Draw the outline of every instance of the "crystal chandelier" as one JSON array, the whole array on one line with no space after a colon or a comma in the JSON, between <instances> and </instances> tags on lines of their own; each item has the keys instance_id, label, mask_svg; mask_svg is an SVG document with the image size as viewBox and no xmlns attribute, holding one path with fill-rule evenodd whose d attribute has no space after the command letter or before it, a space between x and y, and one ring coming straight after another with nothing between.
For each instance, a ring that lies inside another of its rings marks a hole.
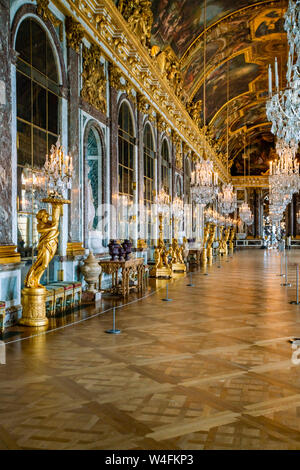
<instances>
[{"instance_id":1,"label":"crystal chandelier","mask_svg":"<svg viewBox=\"0 0 300 470\"><path fill-rule=\"evenodd\" d=\"M203 160L196 163L195 168L191 175L191 193L193 198L195 202L204 205L206 205L212 202L216 196L217 192L218 174L213 172L213 162L209 160Z\"/></svg>"},{"instance_id":2,"label":"crystal chandelier","mask_svg":"<svg viewBox=\"0 0 300 470\"><path fill-rule=\"evenodd\" d=\"M244 201L241 206L239 210L239 215L241 220L247 225L252 225L254 221L254 217L250 208L248 204Z\"/></svg>"},{"instance_id":3,"label":"crystal chandelier","mask_svg":"<svg viewBox=\"0 0 300 470\"><path fill-rule=\"evenodd\" d=\"M183 217L184 211L183 201L177 196L173 199L172 209L174 217L180 219Z\"/></svg>"},{"instance_id":4,"label":"crystal chandelier","mask_svg":"<svg viewBox=\"0 0 300 470\"><path fill-rule=\"evenodd\" d=\"M46 161L44 165L44 173L46 178L48 191L51 197L62 198L63 196L63 192L68 189L71 189L72 185L72 177L73 169L72 158L67 155L64 155L64 152L60 142L60 138L59 136L56 145L52 145L50 151L50 155L46 154Z\"/></svg>"},{"instance_id":5,"label":"crystal chandelier","mask_svg":"<svg viewBox=\"0 0 300 470\"><path fill-rule=\"evenodd\" d=\"M271 132L281 139L284 139L287 143L300 142L300 129L299 125L300 117L300 58L298 54L300 43L300 0L290 0L288 9L285 15L285 23L284 28L287 34L289 49L287 68L287 86L285 90L279 90L279 84L278 63L276 57L274 70L275 74L275 91L273 94L272 83L272 69L270 64L268 69L269 81L269 100L266 105L267 117L272 123Z\"/></svg>"},{"instance_id":6,"label":"crystal chandelier","mask_svg":"<svg viewBox=\"0 0 300 470\"><path fill-rule=\"evenodd\" d=\"M218 195L218 198L219 208L222 214L227 215L233 212L234 212L237 207L237 196L235 192L234 193L233 185L231 183L223 185L222 190Z\"/></svg>"},{"instance_id":7,"label":"crystal chandelier","mask_svg":"<svg viewBox=\"0 0 300 470\"><path fill-rule=\"evenodd\" d=\"M156 198L156 202L159 214L160 213L166 215L169 211L170 201L170 197L168 193L163 189L162 188Z\"/></svg>"}]
</instances>

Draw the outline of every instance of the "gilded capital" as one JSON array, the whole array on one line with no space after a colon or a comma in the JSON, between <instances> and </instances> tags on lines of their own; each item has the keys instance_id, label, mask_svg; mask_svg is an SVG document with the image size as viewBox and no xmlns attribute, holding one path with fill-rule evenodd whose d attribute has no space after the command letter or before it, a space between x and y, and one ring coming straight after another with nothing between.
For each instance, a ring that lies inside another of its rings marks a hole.
<instances>
[{"instance_id":1,"label":"gilded capital","mask_svg":"<svg viewBox=\"0 0 300 470\"><path fill-rule=\"evenodd\" d=\"M80 47L80 45L84 34L83 29L83 28L80 23L76 21L71 17L66 17L65 25L66 27L66 34L67 42L68 46L75 50L78 54Z\"/></svg>"}]
</instances>

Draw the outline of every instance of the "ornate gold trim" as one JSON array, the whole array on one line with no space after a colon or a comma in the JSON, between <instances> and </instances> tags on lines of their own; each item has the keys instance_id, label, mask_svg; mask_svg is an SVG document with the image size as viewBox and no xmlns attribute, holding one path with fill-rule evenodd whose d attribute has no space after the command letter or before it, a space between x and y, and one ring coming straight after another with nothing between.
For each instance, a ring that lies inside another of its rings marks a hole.
<instances>
[{"instance_id":1,"label":"ornate gold trim","mask_svg":"<svg viewBox=\"0 0 300 470\"><path fill-rule=\"evenodd\" d=\"M252 187L267 188L269 187L269 177L267 176L233 176L232 179L232 183L234 187L240 189Z\"/></svg>"},{"instance_id":2,"label":"ornate gold trim","mask_svg":"<svg viewBox=\"0 0 300 470\"><path fill-rule=\"evenodd\" d=\"M174 89L167 78L161 74L156 57L150 54L147 48L142 45L138 37L132 33L127 22L120 13L114 3L110 0L103 0L99 3L73 1L67 0L66 5L70 15L76 16L82 24L78 25L82 28L83 21L89 27L84 29L84 33L89 41L100 45L106 56L109 57L109 61L120 63L123 72L133 87L137 85L151 103L156 112L161 113L166 121L181 137L193 151L200 155L205 147L207 156L212 159L222 181L229 181L230 177L225 166L220 160L214 147L209 144L202 130L194 123L181 100L182 95L177 96ZM72 40L72 32L76 38L77 29L73 28L69 33L69 41ZM180 90L180 77L176 77L178 84ZM75 24L79 23L73 20Z\"/></svg>"},{"instance_id":3,"label":"ornate gold trim","mask_svg":"<svg viewBox=\"0 0 300 470\"><path fill-rule=\"evenodd\" d=\"M68 242L67 245L67 256L77 256L84 255L85 253L85 249L82 245L82 242Z\"/></svg>"},{"instance_id":4,"label":"ornate gold trim","mask_svg":"<svg viewBox=\"0 0 300 470\"><path fill-rule=\"evenodd\" d=\"M67 16L65 21L66 33L66 37L68 46L75 50L78 54L79 53L80 47L81 42L84 35L84 30L81 24L73 19L72 17L68 16Z\"/></svg>"},{"instance_id":5,"label":"ornate gold trim","mask_svg":"<svg viewBox=\"0 0 300 470\"><path fill-rule=\"evenodd\" d=\"M0 264L6 264L17 263L21 261L21 257L19 253L17 251L16 253L17 246L13 245L3 245L5 246L0 246Z\"/></svg>"}]
</instances>

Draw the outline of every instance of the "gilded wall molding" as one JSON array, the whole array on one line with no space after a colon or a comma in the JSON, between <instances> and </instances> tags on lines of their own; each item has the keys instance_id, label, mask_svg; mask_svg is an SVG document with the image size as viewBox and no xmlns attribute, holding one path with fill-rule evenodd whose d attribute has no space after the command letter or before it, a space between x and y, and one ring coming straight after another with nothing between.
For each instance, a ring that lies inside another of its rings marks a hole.
<instances>
[{"instance_id":1,"label":"gilded wall molding","mask_svg":"<svg viewBox=\"0 0 300 470\"><path fill-rule=\"evenodd\" d=\"M232 178L232 182L233 186L237 189L242 189L251 187L252 188L258 187L261 188L269 188L269 177L267 176L233 176Z\"/></svg>"},{"instance_id":2,"label":"gilded wall molding","mask_svg":"<svg viewBox=\"0 0 300 470\"><path fill-rule=\"evenodd\" d=\"M49 0L37 0L37 14L45 21L49 20L53 25L54 27L58 27L59 29L59 36L61 42L63 39L63 24L61 20L60 20L50 11L49 6Z\"/></svg>"}]
</instances>

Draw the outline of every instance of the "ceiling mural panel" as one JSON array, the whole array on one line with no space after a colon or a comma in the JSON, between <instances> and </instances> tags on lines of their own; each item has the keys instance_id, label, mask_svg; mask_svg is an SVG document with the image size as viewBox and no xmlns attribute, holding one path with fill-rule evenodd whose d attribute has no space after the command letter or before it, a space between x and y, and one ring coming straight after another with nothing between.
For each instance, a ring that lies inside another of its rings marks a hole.
<instances>
[{"instance_id":1,"label":"ceiling mural panel","mask_svg":"<svg viewBox=\"0 0 300 470\"><path fill-rule=\"evenodd\" d=\"M248 63L244 54L240 54L229 61L228 67L229 85L229 98L230 100L239 95L251 91L251 83L258 78L262 71L259 65L254 63ZM224 63L211 74L207 80L206 85L206 114L208 123L212 119L217 112L227 101L227 63ZM203 98L203 86L201 86L194 99L195 102Z\"/></svg>"},{"instance_id":2,"label":"ceiling mural panel","mask_svg":"<svg viewBox=\"0 0 300 470\"><path fill-rule=\"evenodd\" d=\"M227 70L229 69L229 155L230 165L234 174L239 174L240 168L234 164L234 158L241 158L241 135L246 132L254 139L257 152L262 151L267 154L267 147L274 147L274 138L270 132L270 126L266 126L266 117L265 106L268 95L267 89L268 85L267 70L268 65L278 58L281 88L285 87L286 59L287 46L284 28L284 16L287 6L287 0L218 0L206 0L206 33L204 35L205 1L183 0L151 0L153 18L151 38L151 45L160 48L151 48L157 61L165 57L180 76L182 87L181 98L197 125L203 127L203 82L206 90L206 123L209 127L209 137L216 143L223 162L226 158L227 114ZM253 165L257 164L257 175L266 167L253 156ZM206 73L204 81L204 36L206 36ZM147 0L137 0L131 4L139 5L141 13ZM114 0L121 3L126 0ZM166 74L162 67L161 73Z\"/></svg>"},{"instance_id":3,"label":"ceiling mural panel","mask_svg":"<svg viewBox=\"0 0 300 470\"><path fill-rule=\"evenodd\" d=\"M244 176L244 163L247 175L257 176L265 174L269 169L269 164L270 160L274 160L276 153L274 149L273 140L269 132L262 131L254 136L249 136L251 143L245 148L246 159L243 158L244 153L244 149L242 149L234 160L231 170L232 176Z\"/></svg>"},{"instance_id":4,"label":"ceiling mural panel","mask_svg":"<svg viewBox=\"0 0 300 470\"><path fill-rule=\"evenodd\" d=\"M198 2L190 0L152 0L152 9L154 16L154 21L152 29L152 42L163 48L169 44L180 59L192 42L200 35L203 30L204 24L204 1ZM237 6L236 2L229 0L207 0L207 27L236 10ZM251 0L239 0L238 5L238 9L259 3L259 2Z\"/></svg>"}]
</instances>

